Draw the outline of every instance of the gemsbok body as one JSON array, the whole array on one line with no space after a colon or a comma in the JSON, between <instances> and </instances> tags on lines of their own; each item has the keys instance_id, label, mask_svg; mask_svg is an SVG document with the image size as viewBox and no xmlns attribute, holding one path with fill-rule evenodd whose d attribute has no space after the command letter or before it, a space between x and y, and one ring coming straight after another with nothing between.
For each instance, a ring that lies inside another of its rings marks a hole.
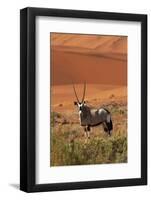
<instances>
[{"instance_id":1,"label":"gemsbok body","mask_svg":"<svg viewBox=\"0 0 151 200\"><path fill-rule=\"evenodd\" d=\"M84 100L85 96L86 86L86 84L84 84L84 88L82 100L80 102L73 84L73 88L74 90L75 96L77 100L77 101L73 103L78 106L80 125L84 127L85 133L88 138L90 137L90 131L91 127L94 127L102 124L105 132L107 132L110 137L111 133L112 129L113 131L113 126L110 112L107 109L103 108L96 109L92 108L89 107Z\"/></svg>"}]
</instances>

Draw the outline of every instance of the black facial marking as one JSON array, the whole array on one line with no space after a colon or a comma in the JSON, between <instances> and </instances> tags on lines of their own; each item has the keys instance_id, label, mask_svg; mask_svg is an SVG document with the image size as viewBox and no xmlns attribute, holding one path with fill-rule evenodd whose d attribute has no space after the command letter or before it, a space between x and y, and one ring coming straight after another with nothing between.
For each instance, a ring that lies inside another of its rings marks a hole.
<instances>
[{"instance_id":1,"label":"black facial marking","mask_svg":"<svg viewBox=\"0 0 151 200\"><path fill-rule=\"evenodd\" d=\"M74 105L77 105L77 102L74 102Z\"/></svg>"}]
</instances>

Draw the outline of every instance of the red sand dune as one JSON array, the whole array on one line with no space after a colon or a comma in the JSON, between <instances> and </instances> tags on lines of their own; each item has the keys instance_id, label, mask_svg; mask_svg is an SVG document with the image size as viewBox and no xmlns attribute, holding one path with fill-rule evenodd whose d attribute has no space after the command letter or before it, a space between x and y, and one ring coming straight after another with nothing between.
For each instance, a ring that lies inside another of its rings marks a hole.
<instances>
[{"instance_id":1,"label":"red sand dune","mask_svg":"<svg viewBox=\"0 0 151 200\"><path fill-rule=\"evenodd\" d=\"M75 98L72 86L72 81L76 86L77 92L80 100L81 99L83 90L83 84L85 80L87 84L86 96L86 100L93 105L98 106L105 102L118 101L122 101L126 102L127 98L127 37L113 36L88 35L72 34L68 34L50 33L50 52L51 60L50 64L51 68L51 100L52 110L62 112L69 110L73 110L74 106L73 105Z\"/></svg>"},{"instance_id":2,"label":"red sand dune","mask_svg":"<svg viewBox=\"0 0 151 200\"><path fill-rule=\"evenodd\" d=\"M51 54L51 65L52 85L58 85L71 84L72 82L77 83L83 83L85 79L86 83L94 84L127 85L127 37L113 36L86 35L74 34L65 34L51 33L50 38L51 44L50 42Z\"/></svg>"},{"instance_id":3,"label":"red sand dune","mask_svg":"<svg viewBox=\"0 0 151 200\"><path fill-rule=\"evenodd\" d=\"M87 103L90 105L94 105L98 107L102 105L104 103L117 102L121 102L126 103L127 101L127 87L125 86L104 85L98 84L87 84L86 89L86 91L85 100L89 102ZM51 91L51 100L52 110L58 112L62 112L72 110L74 110L74 101L76 101L76 98L73 90L73 86L71 85L58 85L56 86L52 86ZM83 95L83 84L76 84L75 86L79 100L81 100L81 99Z\"/></svg>"}]
</instances>

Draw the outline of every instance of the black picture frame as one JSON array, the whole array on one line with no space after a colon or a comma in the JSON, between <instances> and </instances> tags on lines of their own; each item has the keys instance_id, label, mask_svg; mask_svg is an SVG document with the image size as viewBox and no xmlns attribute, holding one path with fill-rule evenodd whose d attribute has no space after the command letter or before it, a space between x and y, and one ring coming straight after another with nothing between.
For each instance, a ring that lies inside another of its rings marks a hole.
<instances>
[{"instance_id":1,"label":"black picture frame","mask_svg":"<svg viewBox=\"0 0 151 200\"><path fill-rule=\"evenodd\" d=\"M106 12L100 12L77 10L50 9L46 8L36 8L28 7L20 10L20 190L27 192L38 192L49 191L81 189L98 188L143 185L147 185L147 15L139 14L116 13ZM41 184L36 184L35 179L36 173L35 153L36 155L35 144L36 146L35 140L36 134L35 123L35 110L36 112L35 103L36 102L35 87L36 87L35 82L36 77L35 74L36 69L35 60L35 20L37 16L48 16L61 17L76 18L110 20L115 20L135 22L141 22L141 90L141 157L141 178L124 179L110 180L106 180L78 182L63 183Z\"/></svg>"}]
</instances>

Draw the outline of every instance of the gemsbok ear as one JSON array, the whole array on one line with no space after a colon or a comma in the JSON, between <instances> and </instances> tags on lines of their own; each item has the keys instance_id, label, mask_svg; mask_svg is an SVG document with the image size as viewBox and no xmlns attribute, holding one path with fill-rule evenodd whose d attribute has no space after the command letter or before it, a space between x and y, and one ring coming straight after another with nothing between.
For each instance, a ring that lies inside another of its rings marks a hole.
<instances>
[{"instance_id":1,"label":"gemsbok ear","mask_svg":"<svg viewBox=\"0 0 151 200\"><path fill-rule=\"evenodd\" d=\"M77 105L77 103L78 102L74 101L74 105Z\"/></svg>"}]
</instances>

